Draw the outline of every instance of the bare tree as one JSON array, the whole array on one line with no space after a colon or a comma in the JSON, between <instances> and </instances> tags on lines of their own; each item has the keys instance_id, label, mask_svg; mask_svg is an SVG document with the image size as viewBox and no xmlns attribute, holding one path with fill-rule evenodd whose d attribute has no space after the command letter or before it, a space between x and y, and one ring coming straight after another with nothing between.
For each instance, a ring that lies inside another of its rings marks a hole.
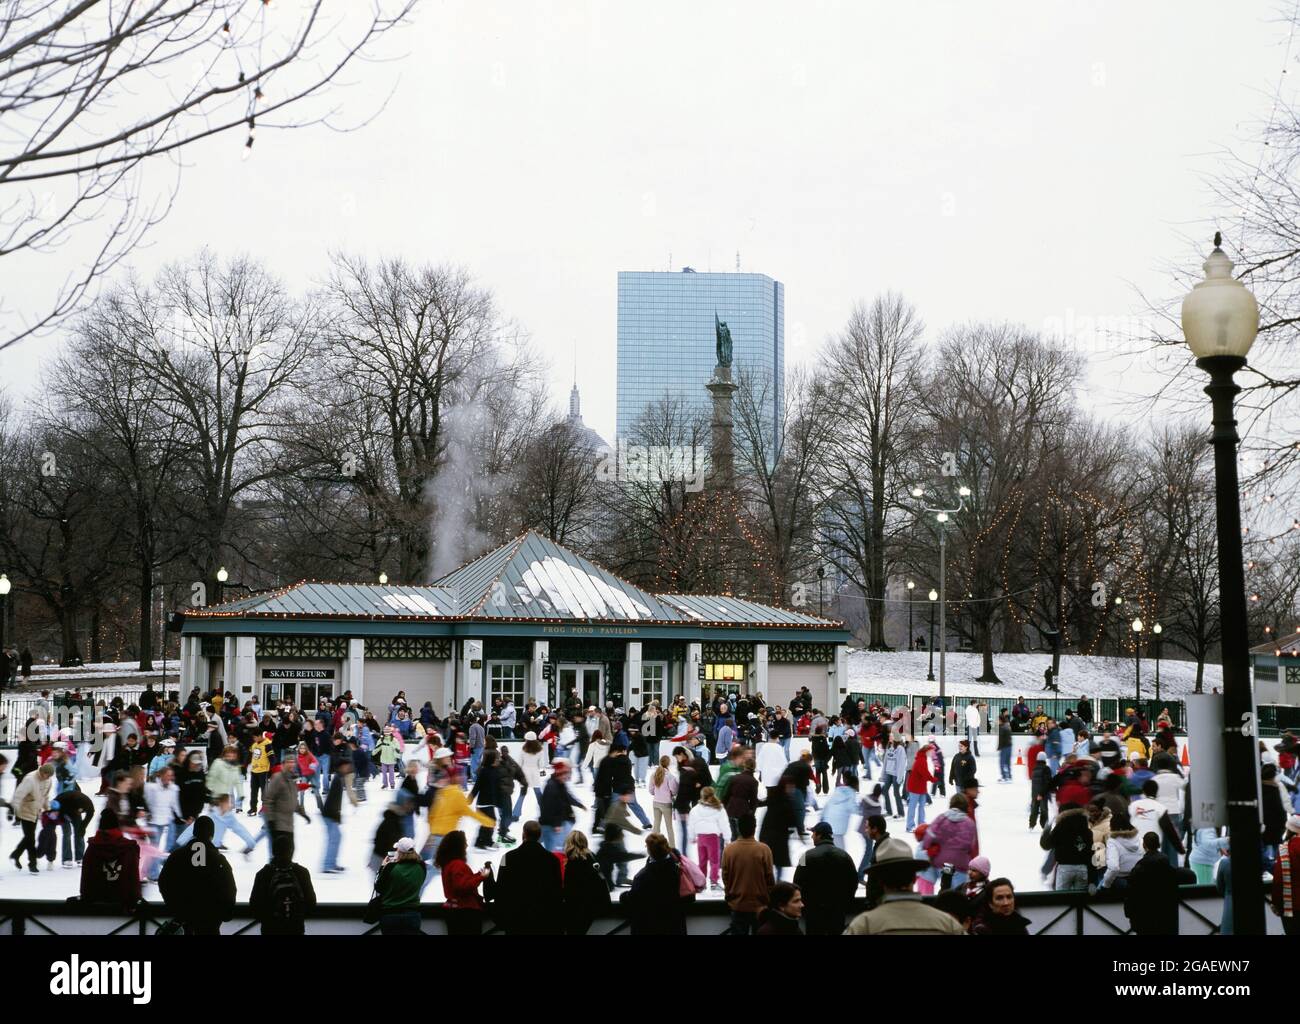
<instances>
[{"instance_id":1,"label":"bare tree","mask_svg":"<svg viewBox=\"0 0 1300 1024\"><path fill-rule=\"evenodd\" d=\"M885 293L868 304L856 304L843 331L832 341L824 356L824 387L833 404L834 431L826 450L821 486L826 498L822 539L837 564L860 588L867 602L870 649L885 650L884 613L894 535L901 526L898 498L906 482L906 441L923 412L918 396L922 369L920 343L925 328L914 307L897 293Z\"/></svg>"},{"instance_id":2,"label":"bare tree","mask_svg":"<svg viewBox=\"0 0 1300 1024\"><path fill-rule=\"evenodd\" d=\"M605 458L581 427L563 418L543 428L527 445L517 471L514 502L524 527L537 529L556 542L584 548L590 544L591 532L599 511L599 488L598 472Z\"/></svg>"},{"instance_id":3,"label":"bare tree","mask_svg":"<svg viewBox=\"0 0 1300 1024\"><path fill-rule=\"evenodd\" d=\"M95 282L133 249L148 228L164 216L171 197L146 181L145 168L165 159L178 176L181 154L202 139L235 131L250 150L258 128L296 127L325 119L332 111L316 103L339 85L342 72L359 58L374 54L378 39L407 19L415 0L374 0L344 4L318 0L270 6L269 0L156 0L0 1L0 185L8 188L0 207L0 256L50 252L75 243L85 255L41 313L0 333L0 348L41 330L77 308Z\"/></svg>"}]
</instances>

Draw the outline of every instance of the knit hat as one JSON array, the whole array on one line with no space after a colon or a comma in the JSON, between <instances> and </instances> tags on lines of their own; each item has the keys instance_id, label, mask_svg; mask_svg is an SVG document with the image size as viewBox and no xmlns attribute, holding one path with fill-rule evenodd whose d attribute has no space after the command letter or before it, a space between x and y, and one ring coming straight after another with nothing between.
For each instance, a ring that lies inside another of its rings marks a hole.
<instances>
[{"instance_id":1,"label":"knit hat","mask_svg":"<svg viewBox=\"0 0 1300 1024\"><path fill-rule=\"evenodd\" d=\"M1292 814L1287 818L1286 825L1286 830L1300 835L1300 814Z\"/></svg>"},{"instance_id":2,"label":"knit hat","mask_svg":"<svg viewBox=\"0 0 1300 1024\"><path fill-rule=\"evenodd\" d=\"M991 873L991 867L989 859L985 856L981 855L973 858L969 862L969 869L980 872L987 878Z\"/></svg>"},{"instance_id":3,"label":"knit hat","mask_svg":"<svg viewBox=\"0 0 1300 1024\"><path fill-rule=\"evenodd\" d=\"M409 837L404 836L395 843L394 849L399 852L406 852L413 851L415 847L414 840Z\"/></svg>"},{"instance_id":4,"label":"knit hat","mask_svg":"<svg viewBox=\"0 0 1300 1024\"><path fill-rule=\"evenodd\" d=\"M529 730L531 731L526 732L524 738L525 741L533 741L537 740L537 736L536 732Z\"/></svg>"}]
</instances>

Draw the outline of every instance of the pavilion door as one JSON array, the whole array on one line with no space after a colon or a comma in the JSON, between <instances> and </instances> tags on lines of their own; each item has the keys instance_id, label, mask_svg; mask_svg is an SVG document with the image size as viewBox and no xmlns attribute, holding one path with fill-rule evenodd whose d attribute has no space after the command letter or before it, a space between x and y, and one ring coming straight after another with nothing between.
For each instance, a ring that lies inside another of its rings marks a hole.
<instances>
[{"instance_id":1,"label":"pavilion door","mask_svg":"<svg viewBox=\"0 0 1300 1024\"><path fill-rule=\"evenodd\" d=\"M576 690L585 708L591 706L603 708L603 668L598 665L560 665L559 670L561 701L567 698L570 692Z\"/></svg>"}]
</instances>

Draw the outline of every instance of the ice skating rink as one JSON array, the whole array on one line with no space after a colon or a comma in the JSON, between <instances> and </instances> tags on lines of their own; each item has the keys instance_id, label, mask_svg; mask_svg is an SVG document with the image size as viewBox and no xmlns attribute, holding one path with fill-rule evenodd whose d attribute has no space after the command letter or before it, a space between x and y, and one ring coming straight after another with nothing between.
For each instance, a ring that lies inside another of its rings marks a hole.
<instances>
[{"instance_id":1,"label":"ice skating rink","mask_svg":"<svg viewBox=\"0 0 1300 1024\"><path fill-rule=\"evenodd\" d=\"M1029 780L1024 766L1014 766L1012 783L999 784L995 737L982 738L978 776L982 787L977 813L981 853L990 859L993 876L1009 876L1019 891L1048 889L1039 872L1045 856L1037 843L1041 831L1028 829ZM366 784L367 800L354 808L345 802L340 864L346 868L342 874L321 874L325 830L310 794L306 802L311 824L296 819L296 860L311 870L318 897L323 902L365 902L371 894L370 858L374 834L383 809L391 801L391 792L382 790L377 776ZM16 869L7 855L22 837L17 826L7 821L7 814L0 826L0 841L7 857L0 863L0 892L5 898L64 899L78 892L79 868L41 862L39 875ZM237 881L240 900L247 899L255 873L267 861L268 849L265 840L249 858L242 855L243 841L232 835L223 841ZM489 860L499 865L509 848L482 851L470 849L470 863L476 867ZM534 795L527 795L521 818L510 831L518 839L524 822L538 813ZM857 860L864 850L855 816L847 842L847 850ZM571 788L590 809L592 798L589 775ZM442 901L441 883L436 877L424 896L429 903ZM913 842L901 819L890 819L890 833ZM240 819L254 836L259 832L262 818L240 814ZM929 819L947 807L946 797L936 796L926 812ZM578 810L578 827L591 836L591 812ZM644 836L628 836L627 847L634 852L644 851ZM637 790L638 801L651 818L650 798L644 787ZM423 816L417 816L416 843L422 842L428 830ZM805 844L791 838L791 862L796 863ZM467 818L462 824L472 844L478 824ZM943 737L948 765L957 740ZM6 773L1 792L8 797L14 785ZM695 858L694 836L690 836L684 852ZM145 899L157 899L155 886L145 885ZM809 828L821 815L810 808L807 820ZM1017 756L1029 740L1017 736ZM707 890L700 899L721 898L721 894ZM82 788L89 793L95 784L87 779ZM873 784L863 781L863 790ZM680 849L681 836L674 837Z\"/></svg>"}]
</instances>

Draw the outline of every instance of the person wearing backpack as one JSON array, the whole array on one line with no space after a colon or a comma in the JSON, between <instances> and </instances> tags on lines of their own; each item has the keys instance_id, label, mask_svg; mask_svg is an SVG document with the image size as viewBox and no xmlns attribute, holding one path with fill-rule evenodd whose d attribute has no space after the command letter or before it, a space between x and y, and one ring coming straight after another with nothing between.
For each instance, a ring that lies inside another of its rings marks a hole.
<instances>
[{"instance_id":1,"label":"person wearing backpack","mask_svg":"<svg viewBox=\"0 0 1300 1024\"><path fill-rule=\"evenodd\" d=\"M211 817L202 815L194 823L191 838L168 856L159 878L159 889L168 913L183 926L187 935L220 935L220 924L233 916L236 899L236 883L229 864L212 842L216 825Z\"/></svg>"},{"instance_id":2,"label":"person wearing backpack","mask_svg":"<svg viewBox=\"0 0 1300 1024\"><path fill-rule=\"evenodd\" d=\"M309 870L293 861L293 838L284 834L277 834L272 842L272 861L260 869L255 877L249 901L251 913L261 926L261 935L304 935L306 917L315 909L317 901Z\"/></svg>"}]
</instances>

